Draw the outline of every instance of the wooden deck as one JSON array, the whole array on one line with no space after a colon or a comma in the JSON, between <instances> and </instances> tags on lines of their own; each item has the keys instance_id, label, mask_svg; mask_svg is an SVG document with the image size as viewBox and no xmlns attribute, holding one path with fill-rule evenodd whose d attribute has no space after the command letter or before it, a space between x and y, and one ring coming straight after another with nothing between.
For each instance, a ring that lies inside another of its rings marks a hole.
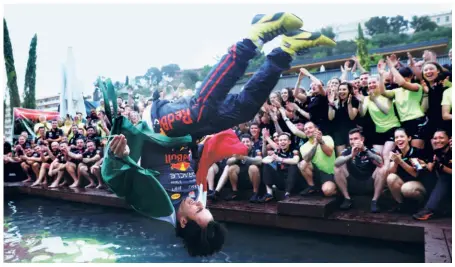
<instances>
[{"instance_id":1,"label":"wooden deck","mask_svg":"<svg viewBox=\"0 0 455 267\"><path fill-rule=\"evenodd\" d=\"M324 233L371 238L393 241L416 242L424 244L425 248L425 262L452 262L452 233L451 218L443 218L421 222L413 220L410 215L404 214L379 213L373 214L362 208L365 204L356 205L357 209L346 211L337 210L338 203L335 198L326 198L314 196L309 198L292 197L288 200L264 204L253 204L246 201L221 201L214 203L209 202L208 207L216 219L221 221L264 226L290 229ZM71 189L67 188L51 189L38 187L32 188L19 183L4 183L4 189L5 195L12 194L26 194L78 202L122 208L130 208L125 202L114 194L104 190L88 189ZM360 198L353 201L365 202Z\"/></svg>"}]
</instances>

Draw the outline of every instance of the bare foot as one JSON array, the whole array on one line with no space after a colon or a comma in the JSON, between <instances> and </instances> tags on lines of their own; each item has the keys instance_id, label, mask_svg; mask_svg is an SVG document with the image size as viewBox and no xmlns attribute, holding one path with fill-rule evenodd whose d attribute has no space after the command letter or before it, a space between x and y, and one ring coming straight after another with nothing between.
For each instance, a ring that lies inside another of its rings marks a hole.
<instances>
[{"instance_id":1,"label":"bare foot","mask_svg":"<svg viewBox=\"0 0 455 267\"><path fill-rule=\"evenodd\" d=\"M54 184L54 183L50 185L49 188L56 188L60 186L58 184Z\"/></svg>"},{"instance_id":2,"label":"bare foot","mask_svg":"<svg viewBox=\"0 0 455 267\"><path fill-rule=\"evenodd\" d=\"M68 187L73 188L79 187L78 186L77 182L76 181L75 183L74 183Z\"/></svg>"},{"instance_id":3,"label":"bare foot","mask_svg":"<svg viewBox=\"0 0 455 267\"><path fill-rule=\"evenodd\" d=\"M62 187L67 185L67 182L65 181L61 183L57 186L59 187Z\"/></svg>"},{"instance_id":4,"label":"bare foot","mask_svg":"<svg viewBox=\"0 0 455 267\"><path fill-rule=\"evenodd\" d=\"M30 186L30 187L34 187L39 185L41 184L37 181L36 181L31 185Z\"/></svg>"},{"instance_id":5,"label":"bare foot","mask_svg":"<svg viewBox=\"0 0 455 267\"><path fill-rule=\"evenodd\" d=\"M108 188L104 185L101 184L97 186L96 189L104 189Z\"/></svg>"},{"instance_id":6,"label":"bare foot","mask_svg":"<svg viewBox=\"0 0 455 267\"><path fill-rule=\"evenodd\" d=\"M29 177L27 179L22 181L23 183L27 183L32 181L32 179L33 178Z\"/></svg>"},{"instance_id":7,"label":"bare foot","mask_svg":"<svg viewBox=\"0 0 455 267\"><path fill-rule=\"evenodd\" d=\"M91 183L88 185L84 187L87 188L94 188L96 185L97 184Z\"/></svg>"},{"instance_id":8,"label":"bare foot","mask_svg":"<svg viewBox=\"0 0 455 267\"><path fill-rule=\"evenodd\" d=\"M47 186L48 185L47 181L45 181L40 184L43 186Z\"/></svg>"}]
</instances>

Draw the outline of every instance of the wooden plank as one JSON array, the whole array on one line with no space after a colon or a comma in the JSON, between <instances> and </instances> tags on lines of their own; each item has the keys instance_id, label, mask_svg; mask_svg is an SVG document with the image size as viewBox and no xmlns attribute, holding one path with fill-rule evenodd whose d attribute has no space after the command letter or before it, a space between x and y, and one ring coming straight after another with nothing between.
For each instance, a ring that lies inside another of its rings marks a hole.
<instances>
[{"instance_id":1,"label":"wooden plank","mask_svg":"<svg viewBox=\"0 0 455 267\"><path fill-rule=\"evenodd\" d=\"M443 229L444 234L448 250L449 250L451 260L452 262L452 229Z\"/></svg>"},{"instance_id":2,"label":"wooden plank","mask_svg":"<svg viewBox=\"0 0 455 267\"><path fill-rule=\"evenodd\" d=\"M430 228L425 228L425 237L424 235L425 241L425 263L450 263L451 261L450 253L447 245L443 230L442 229L434 228L428 227Z\"/></svg>"},{"instance_id":3,"label":"wooden plank","mask_svg":"<svg viewBox=\"0 0 455 267\"><path fill-rule=\"evenodd\" d=\"M325 218L332 212L336 209L337 204L336 198L332 197L313 196L309 197L293 196L286 200L280 201L278 203L277 210L278 214L296 216L312 217Z\"/></svg>"}]
</instances>

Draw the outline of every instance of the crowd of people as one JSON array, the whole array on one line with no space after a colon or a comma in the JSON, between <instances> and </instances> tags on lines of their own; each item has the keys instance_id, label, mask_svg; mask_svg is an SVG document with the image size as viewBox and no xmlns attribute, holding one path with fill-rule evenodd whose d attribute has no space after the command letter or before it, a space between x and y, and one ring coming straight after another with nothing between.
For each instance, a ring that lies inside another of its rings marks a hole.
<instances>
[{"instance_id":1,"label":"crowd of people","mask_svg":"<svg viewBox=\"0 0 455 267\"><path fill-rule=\"evenodd\" d=\"M380 212L378 200L387 188L397 203L392 211L401 212L407 208L407 201L411 199L417 201L421 209L412 216L419 220L426 220L447 207L445 199L451 196L451 129L452 111L451 65L442 66L436 62L436 53L426 50L421 61L417 61L408 53L409 58L407 66L400 62L394 54L378 62L378 75L372 75L364 70L355 57L345 63L341 77L334 77L325 84L302 67L294 88L284 88L271 94L254 120L243 123L233 129L243 144L248 147L248 156L234 155L211 166L208 175L208 198L215 202L221 198L221 191L229 180L230 192L223 198L228 201L240 199L239 190L254 190L248 201L255 203L266 203L276 199L275 189L283 190L285 199L296 193L306 197L317 194L344 197L340 209L350 209L353 205L350 194L372 194L371 212ZM24 182L34 186L46 186L53 188L65 186L106 189L101 176L101 165L112 125L107 118L102 100L100 106L85 118L79 113L61 120L47 121L43 115L35 125L33 136L23 131L13 146L4 140L4 164L19 164L27 177ZM142 114L151 101L134 101L130 90L128 100L117 98L118 114L127 118L135 125L141 120ZM312 81L309 89L301 88L301 81L308 78ZM347 80L349 71L361 70L354 80Z\"/></svg>"}]
</instances>

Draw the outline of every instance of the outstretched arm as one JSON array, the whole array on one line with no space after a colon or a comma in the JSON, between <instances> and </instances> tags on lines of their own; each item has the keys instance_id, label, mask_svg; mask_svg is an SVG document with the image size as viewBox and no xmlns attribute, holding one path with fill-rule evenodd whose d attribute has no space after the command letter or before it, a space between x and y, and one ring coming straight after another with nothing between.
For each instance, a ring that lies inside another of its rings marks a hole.
<instances>
[{"instance_id":1,"label":"outstretched arm","mask_svg":"<svg viewBox=\"0 0 455 267\"><path fill-rule=\"evenodd\" d=\"M287 117L285 113L285 110L282 106L279 110L283 118L283 119L288 127L292 133L293 134L301 138L306 138L306 135L295 126Z\"/></svg>"}]
</instances>

